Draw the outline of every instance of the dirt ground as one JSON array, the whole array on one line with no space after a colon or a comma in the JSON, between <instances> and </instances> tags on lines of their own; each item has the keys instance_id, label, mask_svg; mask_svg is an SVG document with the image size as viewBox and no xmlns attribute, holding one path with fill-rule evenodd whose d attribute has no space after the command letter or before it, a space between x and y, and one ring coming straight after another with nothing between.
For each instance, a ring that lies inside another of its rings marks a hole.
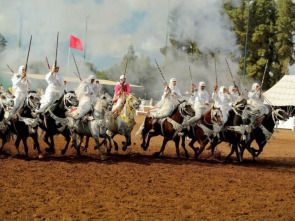
<instances>
[{"instance_id":1,"label":"dirt ground","mask_svg":"<svg viewBox=\"0 0 295 221\"><path fill-rule=\"evenodd\" d=\"M145 152L140 148L141 140L133 135L144 118L140 116L135 119L138 123L132 134L132 146L124 152L120 149L117 154L113 149L111 155L105 161L101 161L98 152L93 150L93 140L87 153L82 153L82 157L76 157L74 149L70 149L65 156L61 156L60 151L65 143L63 137L55 137L57 153L50 156L45 154L44 159L39 160L36 151L32 149L31 141L29 153L32 160L27 161L22 158L17 158L15 149L12 143L7 144L5 149L9 154L0 156L0 220L295 220L295 133L287 130L280 130L280 134L275 134L277 139L273 140L266 146L257 163L252 162L249 154L245 154L245 160L244 164L238 164L234 158L234 163L226 163L216 160L208 160L208 151L203 153L198 161L194 160L192 151L189 151L191 159L184 159L184 153L181 148L183 160L177 161L173 142L169 142L163 157L157 159L152 156L154 152L159 150L162 142L162 137L153 138L149 149ZM224 157L229 151L229 147L225 144L218 146L218 150ZM122 142L122 137L118 136L114 139ZM46 147L40 139L42 150Z\"/></svg>"}]
</instances>

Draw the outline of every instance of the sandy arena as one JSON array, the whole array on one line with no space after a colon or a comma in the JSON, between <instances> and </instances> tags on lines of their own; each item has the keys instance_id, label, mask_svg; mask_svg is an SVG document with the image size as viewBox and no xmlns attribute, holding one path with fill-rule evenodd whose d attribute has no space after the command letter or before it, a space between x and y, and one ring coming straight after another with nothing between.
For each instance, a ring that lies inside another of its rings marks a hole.
<instances>
[{"instance_id":1,"label":"sandy arena","mask_svg":"<svg viewBox=\"0 0 295 221\"><path fill-rule=\"evenodd\" d=\"M162 136L152 139L150 148L145 152L140 148L141 140L133 135L144 118L140 116L136 118L137 123L133 131L132 144L125 153L120 149L117 155L113 149L111 155L105 161L101 161L98 152L93 150L93 140L87 153L83 152L81 157L77 157L73 148L69 150L65 156L61 156L60 151L64 146L64 137L55 137L57 154L50 156L45 154L44 159L39 160L30 140L29 153L33 160L29 161L16 157L15 146L11 143L7 144L5 149L9 154L0 156L0 220L295 220L295 133L287 130L280 130L280 134L275 134L276 140L271 139L271 143L267 144L257 163L252 162L249 154L245 154L245 162L239 166L234 157L234 163L227 164L217 160L207 160L209 152L204 152L198 161L193 159L193 152L188 148L191 158L186 160L181 148L182 161L177 161L174 143L169 141L163 157L156 160L152 155L155 151L159 151L162 141ZM229 151L229 147L225 143L217 147L223 158ZM44 154L45 143L40 139L41 148ZM123 141L121 136L117 136L114 140ZM20 150L24 153L22 144Z\"/></svg>"}]
</instances>

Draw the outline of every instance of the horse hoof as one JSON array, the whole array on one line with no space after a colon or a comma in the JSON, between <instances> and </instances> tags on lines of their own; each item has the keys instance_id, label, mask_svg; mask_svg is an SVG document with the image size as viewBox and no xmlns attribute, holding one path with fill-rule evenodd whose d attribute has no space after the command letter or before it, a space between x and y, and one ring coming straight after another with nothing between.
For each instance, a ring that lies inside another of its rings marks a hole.
<instances>
[{"instance_id":1,"label":"horse hoof","mask_svg":"<svg viewBox=\"0 0 295 221\"><path fill-rule=\"evenodd\" d=\"M43 159L43 155L41 154L39 154L38 157L39 159Z\"/></svg>"},{"instance_id":2,"label":"horse hoof","mask_svg":"<svg viewBox=\"0 0 295 221\"><path fill-rule=\"evenodd\" d=\"M186 154L185 157L188 158L190 157L189 154Z\"/></svg>"},{"instance_id":3,"label":"horse hoof","mask_svg":"<svg viewBox=\"0 0 295 221\"><path fill-rule=\"evenodd\" d=\"M127 150L127 147L123 147L122 150L125 151Z\"/></svg>"},{"instance_id":4,"label":"horse hoof","mask_svg":"<svg viewBox=\"0 0 295 221\"><path fill-rule=\"evenodd\" d=\"M107 150L107 154L110 154L111 152L111 148L108 148Z\"/></svg>"},{"instance_id":5,"label":"horse hoof","mask_svg":"<svg viewBox=\"0 0 295 221\"><path fill-rule=\"evenodd\" d=\"M61 154L64 155L65 155L66 151L64 148L62 151L61 149Z\"/></svg>"},{"instance_id":6,"label":"horse hoof","mask_svg":"<svg viewBox=\"0 0 295 221\"><path fill-rule=\"evenodd\" d=\"M53 148L46 148L45 151L49 153L55 154L55 149Z\"/></svg>"},{"instance_id":7,"label":"horse hoof","mask_svg":"<svg viewBox=\"0 0 295 221\"><path fill-rule=\"evenodd\" d=\"M225 161L227 163L232 163L234 161L230 158L226 158Z\"/></svg>"},{"instance_id":8,"label":"horse hoof","mask_svg":"<svg viewBox=\"0 0 295 221\"><path fill-rule=\"evenodd\" d=\"M154 157L159 158L160 154L159 152L155 152L154 155Z\"/></svg>"},{"instance_id":9,"label":"horse hoof","mask_svg":"<svg viewBox=\"0 0 295 221\"><path fill-rule=\"evenodd\" d=\"M97 150L99 148L96 146L95 145L94 150Z\"/></svg>"},{"instance_id":10,"label":"horse hoof","mask_svg":"<svg viewBox=\"0 0 295 221\"><path fill-rule=\"evenodd\" d=\"M107 158L103 156L101 156L101 161L105 161Z\"/></svg>"},{"instance_id":11,"label":"horse hoof","mask_svg":"<svg viewBox=\"0 0 295 221\"><path fill-rule=\"evenodd\" d=\"M199 153L195 153L195 159L199 159L198 158L200 154Z\"/></svg>"}]
</instances>

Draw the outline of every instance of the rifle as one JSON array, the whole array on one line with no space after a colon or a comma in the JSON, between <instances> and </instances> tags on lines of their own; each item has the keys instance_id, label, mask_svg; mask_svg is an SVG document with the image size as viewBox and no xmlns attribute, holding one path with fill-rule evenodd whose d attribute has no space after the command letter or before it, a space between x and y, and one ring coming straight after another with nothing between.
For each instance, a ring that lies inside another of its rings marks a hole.
<instances>
[{"instance_id":1,"label":"rifle","mask_svg":"<svg viewBox=\"0 0 295 221\"><path fill-rule=\"evenodd\" d=\"M233 81L234 86L237 88L238 88L238 87L235 82L234 78L229 65L227 60L225 57L225 60L227 64L227 66L229 70L231 77ZM238 94L241 95L239 89L238 90Z\"/></svg>"},{"instance_id":2,"label":"rifle","mask_svg":"<svg viewBox=\"0 0 295 221\"><path fill-rule=\"evenodd\" d=\"M7 66L13 74L14 73L15 73L10 67L7 63Z\"/></svg>"},{"instance_id":3,"label":"rifle","mask_svg":"<svg viewBox=\"0 0 295 221\"><path fill-rule=\"evenodd\" d=\"M128 61L128 56L127 58L124 72L124 78L126 78L126 74ZM123 86L123 84L122 82L122 87L120 88L124 91L122 92L125 92L125 90Z\"/></svg>"},{"instance_id":4,"label":"rifle","mask_svg":"<svg viewBox=\"0 0 295 221\"><path fill-rule=\"evenodd\" d=\"M82 80L78 67L78 66L75 59L74 55L72 54L74 61L78 74L77 73L78 78Z\"/></svg>"},{"instance_id":5,"label":"rifle","mask_svg":"<svg viewBox=\"0 0 295 221\"><path fill-rule=\"evenodd\" d=\"M262 88L264 81L265 76L268 65L268 61L270 60L267 60L265 67L265 68L262 80L260 92L259 99L261 99L262 93Z\"/></svg>"},{"instance_id":6,"label":"rifle","mask_svg":"<svg viewBox=\"0 0 295 221\"><path fill-rule=\"evenodd\" d=\"M49 64L47 56L46 55L46 59L47 65L50 71L50 69L51 69Z\"/></svg>"},{"instance_id":7,"label":"rifle","mask_svg":"<svg viewBox=\"0 0 295 221\"><path fill-rule=\"evenodd\" d=\"M109 75L113 81L117 82L117 80L115 80L113 76L109 74Z\"/></svg>"},{"instance_id":8,"label":"rifle","mask_svg":"<svg viewBox=\"0 0 295 221\"><path fill-rule=\"evenodd\" d=\"M161 70L156 60L157 59L154 59L160 73L161 74L164 85L165 86L169 87L167 83Z\"/></svg>"},{"instance_id":9,"label":"rifle","mask_svg":"<svg viewBox=\"0 0 295 221\"><path fill-rule=\"evenodd\" d=\"M27 70L28 62L30 51L32 39L32 35L31 34L30 40L28 52L26 61L25 70L24 78L26 78L26 83L29 90L31 90L31 88L26 77Z\"/></svg>"},{"instance_id":10,"label":"rifle","mask_svg":"<svg viewBox=\"0 0 295 221\"><path fill-rule=\"evenodd\" d=\"M57 59L58 49L58 45L59 31L57 34L57 40L56 47L56 51L55 64L55 69L57 65Z\"/></svg>"},{"instance_id":11,"label":"rifle","mask_svg":"<svg viewBox=\"0 0 295 221\"><path fill-rule=\"evenodd\" d=\"M82 81L81 77L75 72L73 73L78 77L80 81Z\"/></svg>"},{"instance_id":12,"label":"rifle","mask_svg":"<svg viewBox=\"0 0 295 221\"><path fill-rule=\"evenodd\" d=\"M191 71L190 65L189 67L190 79L192 86L192 90L194 86L195 89L196 87L195 83L194 85L193 83Z\"/></svg>"}]
</instances>

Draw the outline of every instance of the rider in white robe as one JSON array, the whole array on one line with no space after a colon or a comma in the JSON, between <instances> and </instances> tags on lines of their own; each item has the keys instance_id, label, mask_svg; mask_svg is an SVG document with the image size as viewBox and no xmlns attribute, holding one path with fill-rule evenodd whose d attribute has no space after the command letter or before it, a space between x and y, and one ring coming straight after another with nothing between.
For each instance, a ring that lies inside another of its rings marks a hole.
<instances>
[{"instance_id":1,"label":"rider in white robe","mask_svg":"<svg viewBox=\"0 0 295 221\"><path fill-rule=\"evenodd\" d=\"M252 86L251 90L248 94L248 99L249 97L248 104L249 104L259 109L260 113L258 117L265 115L267 115L269 113L269 109L265 106L263 102L264 102L264 98L262 93L260 97L261 90L261 86L257 83L254 83Z\"/></svg>"},{"instance_id":2,"label":"rider in white robe","mask_svg":"<svg viewBox=\"0 0 295 221\"><path fill-rule=\"evenodd\" d=\"M184 125L188 125L199 120L204 113L206 113L207 110L208 112L209 106L209 95L207 91L205 90L205 86L206 86L205 82L200 82L199 84L198 91L195 92L193 88L191 92L192 93L191 96L190 100L193 100L194 106L193 105L195 112L195 116L190 119L189 121L185 122L184 121Z\"/></svg>"},{"instance_id":3,"label":"rider in white robe","mask_svg":"<svg viewBox=\"0 0 295 221\"><path fill-rule=\"evenodd\" d=\"M15 96L14 101L14 105L11 111L14 114L20 109L22 105L28 94L28 92L31 88L31 81L29 77L25 75L25 66L20 66L18 71L19 72L14 74L11 80L12 80L13 86L13 95Z\"/></svg>"},{"instance_id":4,"label":"rider in white robe","mask_svg":"<svg viewBox=\"0 0 295 221\"><path fill-rule=\"evenodd\" d=\"M77 109L72 115L75 120L79 119L86 115L91 109L95 98L94 97L93 84L95 80L95 77L92 75L88 77L88 78L81 82L76 91L76 94L78 98L79 102L78 108Z\"/></svg>"},{"instance_id":5,"label":"rider in white robe","mask_svg":"<svg viewBox=\"0 0 295 221\"><path fill-rule=\"evenodd\" d=\"M170 87L166 87L162 96L162 100L156 104L154 108L148 112L152 115L153 118L158 119L168 117L175 109L179 103L175 96L170 95L172 94Z\"/></svg>"},{"instance_id":6,"label":"rider in white robe","mask_svg":"<svg viewBox=\"0 0 295 221\"><path fill-rule=\"evenodd\" d=\"M229 86L229 92L232 96L229 98L231 99L230 103L233 104L238 100L239 96L240 96L238 92L238 88L234 86Z\"/></svg>"},{"instance_id":7,"label":"rider in white robe","mask_svg":"<svg viewBox=\"0 0 295 221\"><path fill-rule=\"evenodd\" d=\"M59 69L59 67L54 65L53 64L52 71L46 74L45 80L47 81L48 85L45 91L45 93L41 98L41 104L40 109L36 111L37 115L39 113L43 113L46 109L48 107L52 104L57 100L58 100L63 96L64 92L64 80L61 74L58 73Z\"/></svg>"},{"instance_id":8,"label":"rider in white robe","mask_svg":"<svg viewBox=\"0 0 295 221\"><path fill-rule=\"evenodd\" d=\"M94 97L93 98L95 103L97 102L100 96L101 92L102 86L99 82L99 80L95 80L95 81L92 85L94 93Z\"/></svg>"},{"instance_id":9,"label":"rider in white robe","mask_svg":"<svg viewBox=\"0 0 295 221\"><path fill-rule=\"evenodd\" d=\"M215 107L220 108L222 112L222 121L224 125L227 121L228 119L228 113L231 108L230 103L232 99L234 99L232 95L229 92L224 86L221 86L218 93L217 92L217 84L214 88L214 93L213 91L212 97L215 102Z\"/></svg>"},{"instance_id":10,"label":"rider in white robe","mask_svg":"<svg viewBox=\"0 0 295 221\"><path fill-rule=\"evenodd\" d=\"M176 85L176 78L171 78L169 83L169 87L171 91L171 94L175 99L182 100L182 96L180 90Z\"/></svg>"}]
</instances>

